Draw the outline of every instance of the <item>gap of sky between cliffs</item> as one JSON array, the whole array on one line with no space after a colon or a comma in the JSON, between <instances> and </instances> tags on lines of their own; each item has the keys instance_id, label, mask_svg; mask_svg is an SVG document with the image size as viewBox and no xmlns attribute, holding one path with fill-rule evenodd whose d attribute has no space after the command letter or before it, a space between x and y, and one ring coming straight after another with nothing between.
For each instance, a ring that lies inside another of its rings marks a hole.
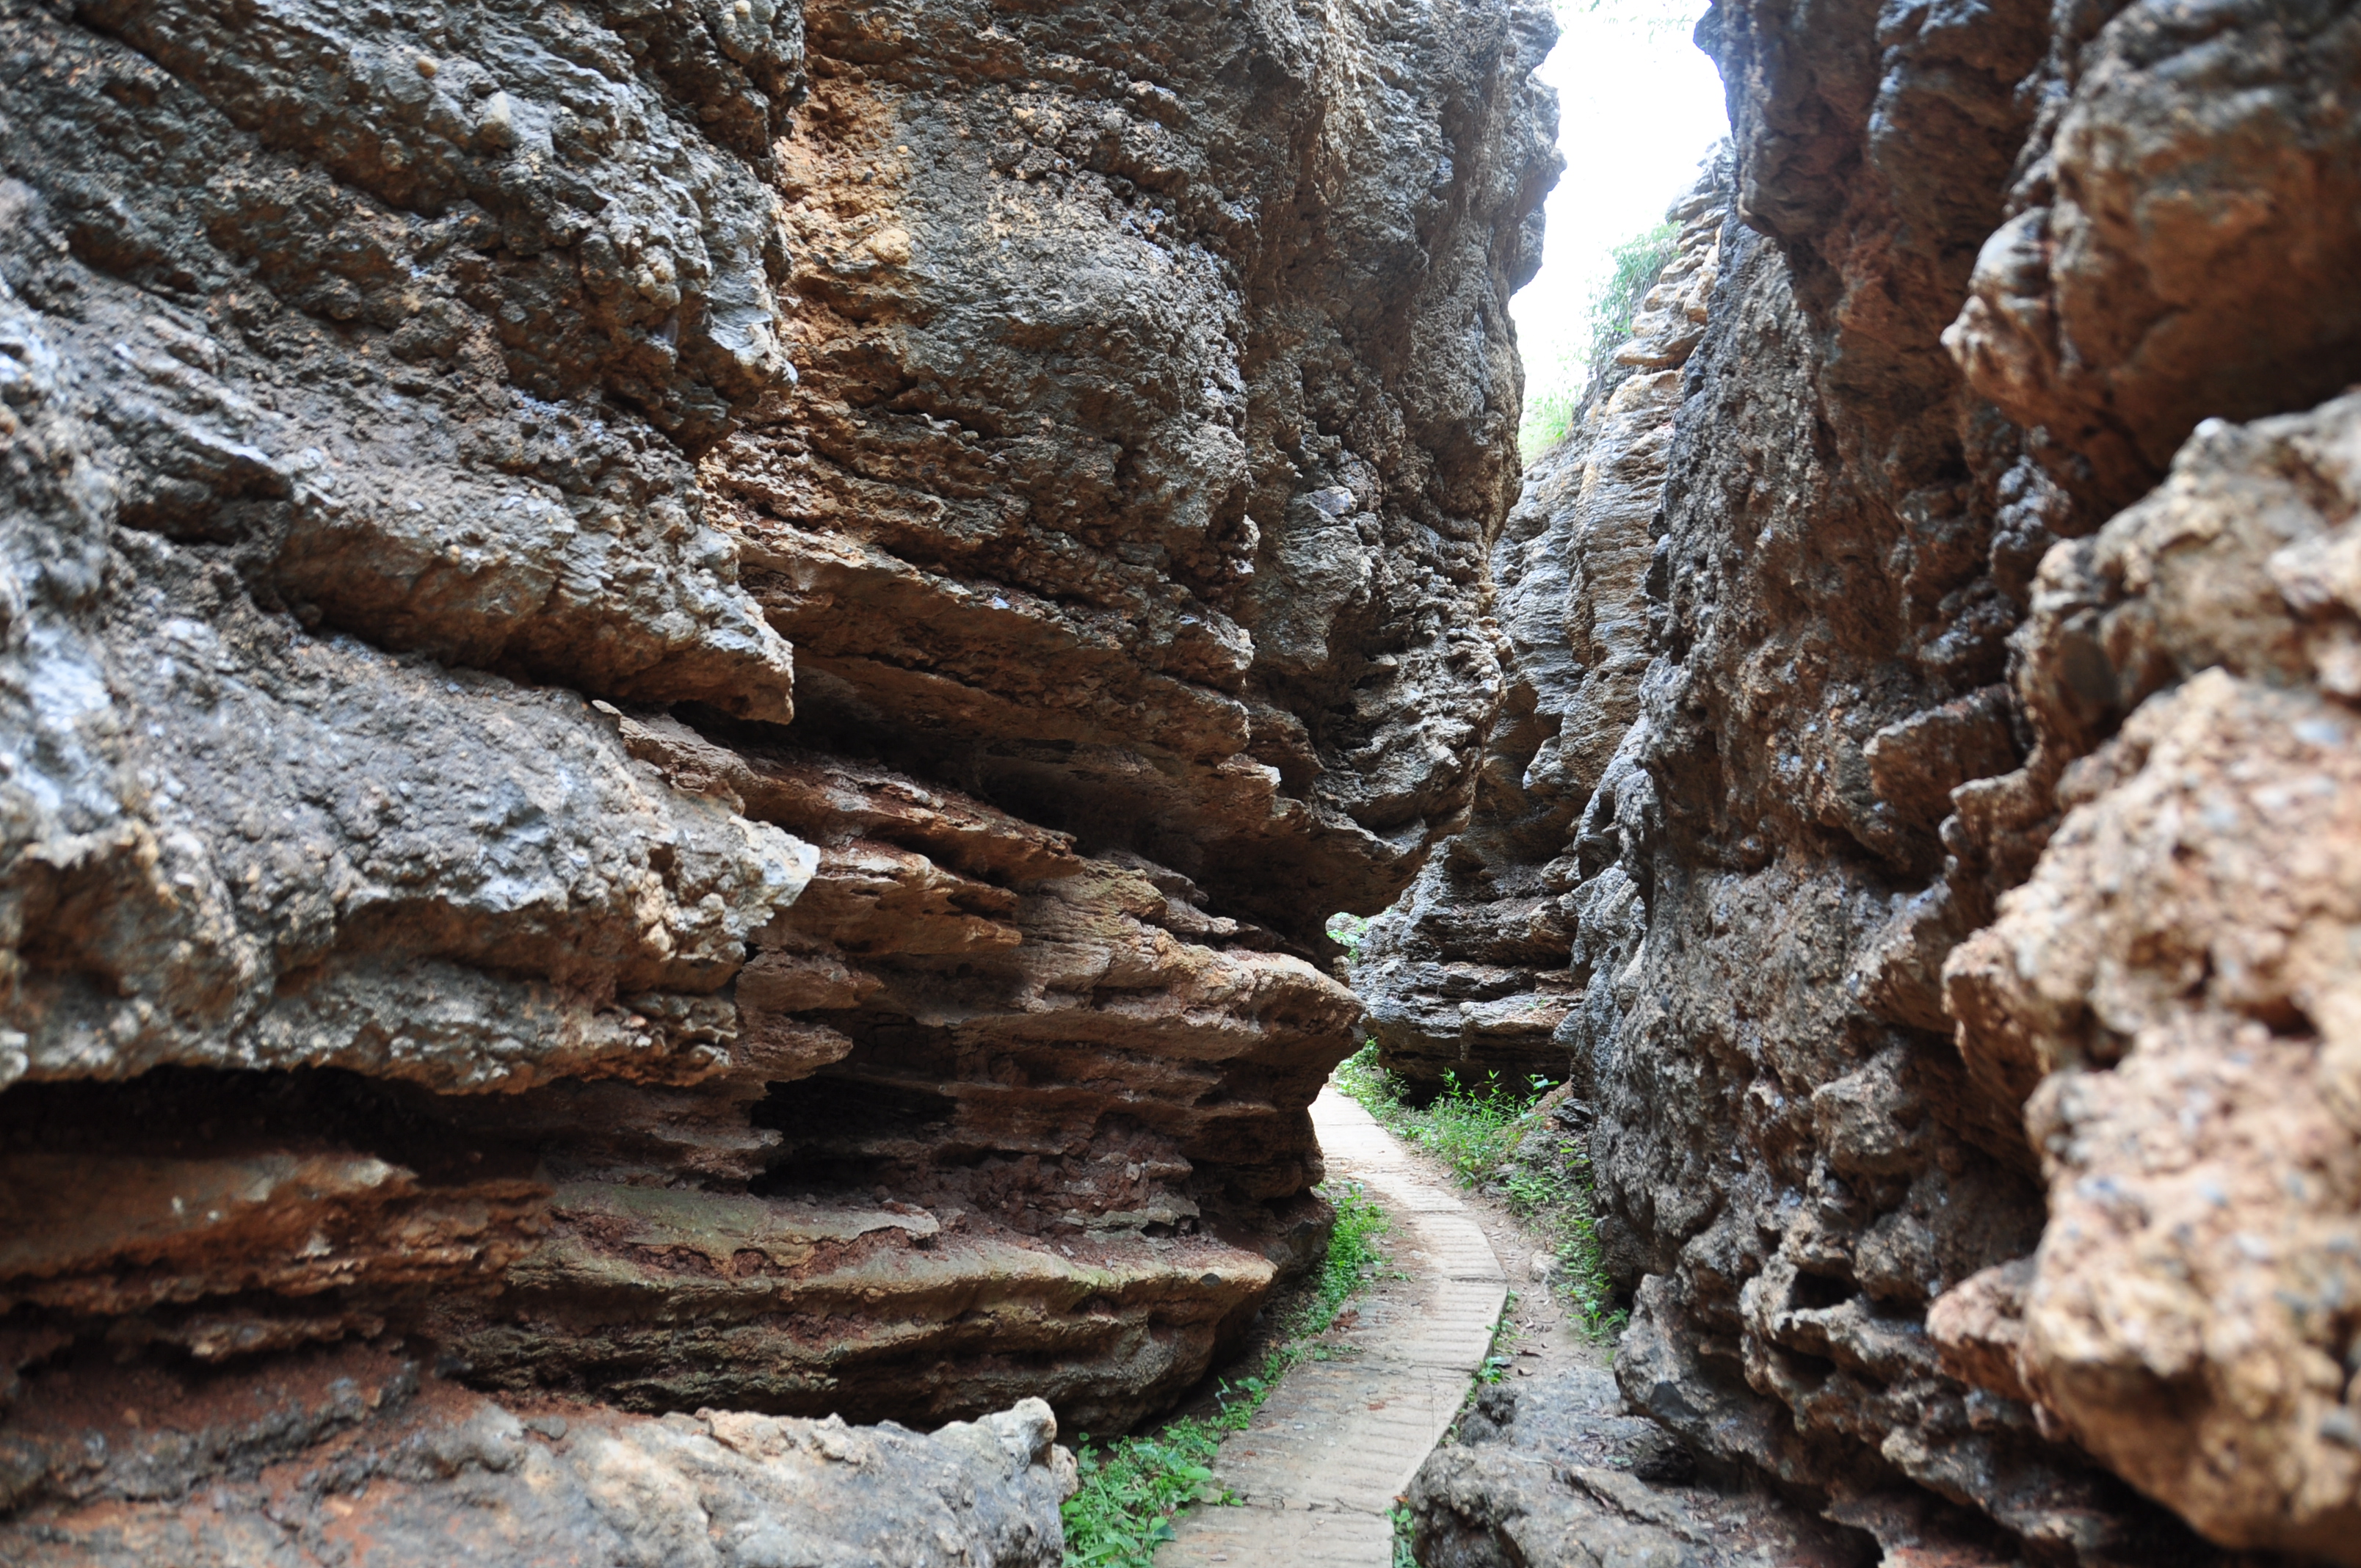
<instances>
[{"instance_id":1,"label":"gap of sky between cliffs","mask_svg":"<svg viewBox=\"0 0 2361 1568\"><path fill-rule=\"evenodd\" d=\"M1660 223L1665 207L1693 183L1698 164L1729 129L1722 84L1713 62L1691 42L1691 32L1706 8L1704 0L1554 0L1562 36L1537 74L1559 94L1559 142L1568 167L1547 201L1544 265L1510 304L1525 370L1527 400L1558 390L1579 392L1589 375L1590 314L1618 246Z\"/></svg>"}]
</instances>

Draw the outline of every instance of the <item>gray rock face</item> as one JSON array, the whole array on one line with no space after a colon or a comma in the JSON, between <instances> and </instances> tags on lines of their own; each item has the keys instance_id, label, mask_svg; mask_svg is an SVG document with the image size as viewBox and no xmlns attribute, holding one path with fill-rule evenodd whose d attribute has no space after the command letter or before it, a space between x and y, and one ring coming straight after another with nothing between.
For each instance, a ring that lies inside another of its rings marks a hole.
<instances>
[{"instance_id":1,"label":"gray rock face","mask_svg":"<svg viewBox=\"0 0 2361 1568\"><path fill-rule=\"evenodd\" d=\"M1555 1035L1594 1120L1603 1243L1633 1308L1615 1367L1625 1398L1716 1464L1777 1479L1894 1556L2132 1563L2276 1550L2352 1562L2348 1287L2341 954L2348 618L2338 543L2351 513L2348 399L2312 406L2356 376L2345 291L2314 268L2348 270L2350 203L2279 198L2353 179L2350 14L2260 4L2200 18L2165 5L1896 13L1725 4L1699 28L1730 88L1737 164L1703 335L1686 358L1645 586L1649 659L1631 718L1565 838L1505 850L1524 806L1481 795L1455 888L1435 869L1387 920L1371 1012L1398 1058L1524 1070L1536 1044L1478 1027L1488 997L1578 988ZM1478 978L1492 887L1541 883L1567 913L1570 962L1516 959ZM1508 680L1564 691L1582 617L1519 641ZM1461 1516L1507 1519L1515 1485L1453 1480Z\"/></svg>"},{"instance_id":2,"label":"gray rock face","mask_svg":"<svg viewBox=\"0 0 2361 1568\"><path fill-rule=\"evenodd\" d=\"M1583 925L1584 879L1576 827L1598 802L1611 823L1619 748L1633 724L1650 652L1645 584L1685 361L1701 336L1719 258L1730 169L1719 161L1667 215L1682 225L1674 256L1640 302L1639 330L1621 351L1619 372L1600 377L1566 441L1537 460L1491 561L1498 620L1510 650L1508 695L1488 736L1472 824L1430 861L1403 899L1370 926L1353 975L1386 1069L1415 1089L1435 1087L1445 1071L1471 1082L1497 1073L1519 1090L1529 1077L1565 1077L1568 1031L1598 968L1595 959L1567 968L1565 956Z\"/></svg>"},{"instance_id":3,"label":"gray rock face","mask_svg":"<svg viewBox=\"0 0 2361 1568\"><path fill-rule=\"evenodd\" d=\"M1555 175L1542 11L1488 2L1403 15L1228 5L1013 13L961 5L0 5L0 1431L101 1430L58 1372L105 1346L211 1398L271 1402L325 1346L393 1343L523 1410L559 1389L664 1497L697 1488L731 1441L621 1417L729 1409L936 1425L1041 1396L1096 1431L1121 1428L1184 1391L1324 1232L1306 1103L1350 1041L1356 1003L1318 964L1328 911L1382 905L1462 816L1499 685L1483 564L1513 495L1518 378L1504 301L1539 263L1538 199ZM1014 1471L989 1480L1004 1522L877 1524L902 1561L1030 1562L1055 1550L1054 1520ZM485 1481L547 1531L483 1551L557 1553L609 1484L555 1461ZM785 1562L757 1499L734 1503L717 1562ZM236 1509L195 1529L234 1560L296 1551ZM420 1493L382 1539L417 1540L474 1482ZM328 1541L344 1498L314 1489L279 1512ZM56 1536L134 1561L160 1513L125 1537ZM612 1551L674 1556L651 1512Z\"/></svg>"},{"instance_id":4,"label":"gray rock face","mask_svg":"<svg viewBox=\"0 0 2361 1568\"><path fill-rule=\"evenodd\" d=\"M564 645L590 689L621 695L678 662L690 686L776 717L786 713L787 650L735 587L725 543L658 490L688 469L597 427L505 462L467 447L458 422L494 390L427 382L414 399L268 293L247 302L249 328L82 263L71 206L19 181L5 192L11 418L6 837L12 951L8 1078L120 1077L169 1063L224 1069L333 1065L463 1090L591 1071L681 1080L711 1071L729 1015L705 1000L736 970L747 936L792 900L811 873L809 848L667 788L579 698L489 673ZM116 77L158 103L130 151L156 157L168 143L217 169L247 140L189 88L79 30L17 16L25 105L7 121L13 168L60 188L170 206L171 171L125 161L40 177L46 157L104 158L131 126L71 128L115 103L86 83ZM230 288L231 262L182 221L190 280ZM317 569L359 609L348 619L308 593ZM532 423L521 392L491 407ZM41 97L41 84L71 72L78 86ZM334 565L348 549L379 578Z\"/></svg>"},{"instance_id":5,"label":"gray rock face","mask_svg":"<svg viewBox=\"0 0 2361 1568\"><path fill-rule=\"evenodd\" d=\"M427 1566L465 1561L525 1568L590 1562L761 1568L811 1562L901 1568L930 1563L1052 1568L1063 1560L1058 1506L1075 1487L1074 1467L1041 1400L923 1435L898 1428L709 1411L647 1419L546 1401L519 1411L420 1374L412 1363L350 1350L309 1361L269 1394L250 1387L194 1390L171 1378L81 1369L47 1375L83 1385L76 1393L140 1400L93 1430L60 1432L21 1422L0 1448L0 1482L16 1513L0 1523L0 1550L27 1567L209 1563L294 1565L352 1560Z\"/></svg>"},{"instance_id":6,"label":"gray rock face","mask_svg":"<svg viewBox=\"0 0 2361 1568\"><path fill-rule=\"evenodd\" d=\"M1964 307L1944 338L1975 389L2020 422L2046 433L2035 444L2059 480L2103 511L2126 503L2161 478L2187 433L2206 417L2242 420L2310 405L2347 388L2361 362L2361 318L2340 281L2361 264L2361 225L2348 194L2361 171L2360 126L2334 103L2349 89L2361 57L2361 31L2343 7L2250 4L2205 18L2165 5L2097 6L2059 29L2036 86L2041 109L2008 192L2008 219L1982 241Z\"/></svg>"},{"instance_id":7,"label":"gray rock face","mask_svg":"<svg viewBox=\"0 0 2361 1568\"><path fill-rule=\"evenodd\" d=\"M1482 1391L1457 1428L1458 1441L1437 1449L1414 1478L1409 1496L1414 1554L1424 1568L1503 1568L1521 1564L1565 1568L1849 1568L1878 1561L1877 1548L1865 1535L1815 1518L1769 1492L1701 1483L1693 1456L1650 1420L1624 1413L1613 1375L1603 1368L1573 1368L1539 1381L1493 1386Z\"/></svg>"}]
</instances>

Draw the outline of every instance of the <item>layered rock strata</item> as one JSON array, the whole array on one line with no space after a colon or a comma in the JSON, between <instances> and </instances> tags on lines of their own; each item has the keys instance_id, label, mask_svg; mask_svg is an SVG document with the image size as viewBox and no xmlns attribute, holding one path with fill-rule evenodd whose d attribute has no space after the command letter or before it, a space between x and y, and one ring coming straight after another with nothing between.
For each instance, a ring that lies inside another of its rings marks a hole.
<instances>
[{"instance_id":1,"label":"layered rock strata","mask_svg":"<svg viewBox=\"0 0 2361 1568\"><path fill-rule=\"evenodd\" d=\"M1345 5L1313 26L1279 8L1029 12L916 5L811 10L813 93L778 149L782 231L801 309L788 331L798 378L773 387L704 464L709 490L739 541L751 590L799 650L806 729L925 765L1086 839L1128 849L1202 883L1221 905L1309 944L1333 909L1382 905L1459 816L1499 670L1483 624L1485 556L1515 483L1519 378L1503 302L1539 265L1538 201L1558 162L1530 72L1550 35L1538 13L1454 5L1410 16Z\"/></svg>"},{"instance_id":2,"label":"layered rock strata","mask_svg":"<svg viewBox=\"0 0 2361 1568\"><path fill-rule=\"evenodd\" d=\"M1633 719L1563 840L1505 850L1525 807L1495 792L1442 864L1482 864L1488 882L1391 916L1395 1057L1525 1071L1537 1042L1491 1038L1445 989L1452 961L1499 968L1498 994L1576 989L1553 1039L1590 1107L1603 1245L1633 1310L1615 1366L1624 1395L1714 1464L1776 1480L1895 1556L1963 1562L2197 1563L2238 1551L2354 1562L2352 1125L2339 1045L2349 953L2350 617L2340 553L2354 514L2351 291L2324 282L2357 263L2349 203L2310 199L2354 181L2361 24L2346 7L1802 10L1732 0L1698 29L1729 84L1736 167L1703 334L1683 374L1645 584L1648 660ZM1558 965L1489 957L1490 886L1548 886L1576 928ZM1509 679L1562 692L1584 605L1539 658L1520 650Z\"/></svg>"},{"instance_id":3,"label":"layered rock strata","mask_svg":"<svg viewBox=\"0 0 2361 1568\"><path fill-rule=\"evenodd\" d=\"M609 1459L669 1492L730 1472L738 1442L616 1414L741 1410L936 1424L1038 1396L1093 1431L1127 1424L1185 1389L1323 1231L1306 1104L1349 1040L1356 1003L1318 964L1325 914L1389 899L1464 809L1498 685L1483 565L1514 488L1518 376L1503 302L1538 263L1538 199L1554 175L1542 14L1512 6L994 10L980 4L631 5L51 5L0 4L0 1431L101 1430L99 1349L190 1389L168 1424L190 1439L208 1403L276 1408L336 1345L399 1354L497 1399L431 1417L488 1430L562 1394L607 1446L480 1481L597 1511ZM47 1508L181 1503L201 1479L45 1494ZM1038 1522L1016 1470L977 1481ZM1030 1561L1019 1531L969 1560Z\"/></svg>"}]
</instances>

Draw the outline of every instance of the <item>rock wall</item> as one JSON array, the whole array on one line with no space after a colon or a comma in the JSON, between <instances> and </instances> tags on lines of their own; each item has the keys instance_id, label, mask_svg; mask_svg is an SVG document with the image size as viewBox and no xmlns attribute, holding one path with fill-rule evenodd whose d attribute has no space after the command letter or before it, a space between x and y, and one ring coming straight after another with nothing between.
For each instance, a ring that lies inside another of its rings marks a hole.
<instances>
[{"instance_id":1,"label":"rock wall","mask_svg":"<svg viewBox=\"0 0 2361 1568\"><path fill-rule=\"evenodd\" d=\"M1683 237L1623 358L1513 514L1518 376L1504 301L1535 269L1552 151L1540 12L1511 4L994 5L976 0L431 5L0 2L0 1491L12 1557L335 1556L343 1529L419 1541L478 1500L550 1523L492 1555L612 1532L613 1549L771 1561L770 1532L830 1533L829 1487L893 1477L894 1533L994 1563L1042 1559L1060 1475L1047 1420L1119 1427L1177 1398L1320 1238L1307 1103L1363 1005L1322 969L1325 916L1394 900L1363 970L1370 1018L1402 1071L1570 1071L1587 1113L1609 1262L1633 1303L1619 1385L1719 1475L1767 1476L1824 1514L1830 1551L1957 1562L2162 1563L2247 1550L2361 1563L2361 1300L2351 703L2361 698L2361 16L2299 0L1905 8L1720 0L1699 30L1730 89L1732 152L1675 211ZM796 1423L831 1414L947 1426L932 1439Z\"/></svg>"},{"instance_id":2,"label":"rock wall","mask_svg":"<svg viewBox=\"0 0 2361 1568\"><path fill-rule=\"evenodd\" d=\"M1589 711L1632 714L1605 764L1543 813L1531 786L1563 766L1562 726L1496 726L1476 818L1378 928L1362 973L1387 1060L1414 1077L1448 1065L1571 1072L1590 1110L1603 1242L1633 1314L1615 1365L1625 1397L1726 1474L1773 1477L1898 1562L2205 1562L2240 1552L2356 1563L2355 1134L2343 1041L2353 959L2349 550L2361 417L2348 280L2361 272L2349 188L2361 174L2361 17L2340 6L1812 7L1721 0L1697 31L1728 83L1735 165L1699 341L1687 348L1647 528L1645 667ZM1603 411L1533 473L1517 526L1557 532L1538 630L1511 634L1514 703L1576 712L1600 624L1633 617L1626 535L1596 537L1569 473L1645 469L1656 433L1614 435ZM1437 1538L1514 1541L1499 1497L1471 1501ZM1502 584L1532 579L1504 544Z\"/></svg>"},{"instance_id":3,"label":"rock wall","mask_svg":"<svg viewBox=\"0 0 2361 1568\"><path fill-rule=\"evenodd\" d=\"M350 1352L508 1457L431 1464L367 1522L398 1535L466 1491L533 1490L561 1538L631 1470L634 1497L709 1485L748 1453L838 1442L769 1416L947 1422L1040 1396L1071 1426L1118 1428L1179 1396L1324 1231L1306 1103L1350 1041L1356 1003L1323 968L1326 914L1386 903L1464 814L1499 685L1483 564L1514 493L1519 380L1504 301L1539 263L1538 201L1556 173L1543 14L1516 5L991 6L981 0L607 5L65 4L0 2L0 1423L16 1543L137 1559L150 1528L241 1532L253 1522L157 1523L211 1486L254 1486L339 1431L376 1454L412 1442L390 1394L261 1450L203 1437L241 1409L291 1410ZM1032 1427L967 1561L1038 1559L1046 1431ZM598 1442L548 1459L510 1428L551 1399ZM308 1483L267 1506L328 1532L347 1498ZM165 1421L178 1459L109 1469ZM941 1456L966 1438L857 1440Z\"/></svg>"}]
</instances>

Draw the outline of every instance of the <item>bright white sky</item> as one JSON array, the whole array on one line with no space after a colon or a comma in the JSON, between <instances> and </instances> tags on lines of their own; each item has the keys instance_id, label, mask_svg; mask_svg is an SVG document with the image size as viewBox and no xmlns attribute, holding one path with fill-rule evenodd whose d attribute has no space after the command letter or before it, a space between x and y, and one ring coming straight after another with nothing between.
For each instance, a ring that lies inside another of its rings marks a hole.
<instances>
[{"instance_id":1,"label":"bright white sky","mask_svg":"<svg viewBox=\"0 0 2361 1568\"><path fill-rule=\"evenodd\" d=\"M1695 181L1700 160L1728 130L1721 82L1713 63L1690 42L1691 28L1706 9L1705 0L1555 0L1562 37L1538 74L1560 94L1560 144L1568 166L1547 203L1544 263L1539 274L1510 303L1528 378L1528 395L1586 380L1589 308L1611 268L1612 247L1662 222L1664 210Z\"/></svg>"}]
</instances>

